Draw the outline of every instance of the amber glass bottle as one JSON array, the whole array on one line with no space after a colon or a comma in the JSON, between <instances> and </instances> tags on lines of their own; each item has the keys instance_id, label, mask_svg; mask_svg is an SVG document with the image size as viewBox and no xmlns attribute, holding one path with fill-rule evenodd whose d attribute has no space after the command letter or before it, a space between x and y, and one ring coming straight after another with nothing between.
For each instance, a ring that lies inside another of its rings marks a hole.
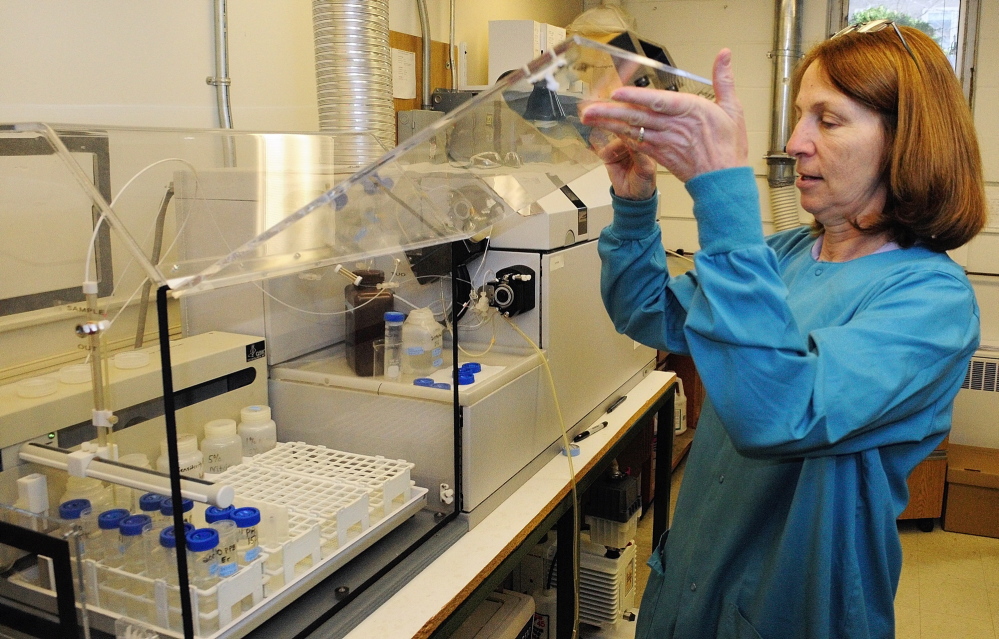
<instances>
[{"instance_id":1,"label":"amber glass bottle","mask_svg":"<svg viewBox=\"0 0 999 639\"><path fill-rule=\"evenodd\" d=\"M345 351L348 363L358 376L370 376L374 375L373 342L384 337L384 313L393 310L394 297L391 291L378 289L377 285L384 282L384 272L377 270L359 270L354 273L362 278L358 285L351 284L345 287L346 321Z\"/></svg>"}]
</instances>

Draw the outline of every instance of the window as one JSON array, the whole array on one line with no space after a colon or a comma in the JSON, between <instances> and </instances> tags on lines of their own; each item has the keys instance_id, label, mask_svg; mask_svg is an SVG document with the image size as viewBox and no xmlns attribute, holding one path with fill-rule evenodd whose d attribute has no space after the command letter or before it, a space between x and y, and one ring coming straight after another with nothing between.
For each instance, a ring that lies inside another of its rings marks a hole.
<instances>
[{"instance_id":1,"label":"window","mask_svg":"<svg viewBox=\"0 0 999 639\"><path fill-rule=\"evenodd\" d=\"M935 39L947 55L961 80L967 97L971 97L974 63L979 0L830 0L830 34L848 25L887 17L900 24L920 29Z\"/></svg>"}]
</instances>

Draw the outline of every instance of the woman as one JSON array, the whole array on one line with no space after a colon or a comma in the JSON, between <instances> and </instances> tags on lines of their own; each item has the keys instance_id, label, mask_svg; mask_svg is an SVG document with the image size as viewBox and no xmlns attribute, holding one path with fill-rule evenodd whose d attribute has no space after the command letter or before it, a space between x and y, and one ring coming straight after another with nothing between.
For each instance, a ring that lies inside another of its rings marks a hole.
<instances>
[{"instance_id":1,"label":"woman","mask_svg":"<svg viewBox=\"0 0 999 639\"><path fill-rule=\"evenodd\" d=\"M984 225L985 211L980 161L971 118L955 76L939 47L923 33L885 21L853 29L819 45L804 58L794 78L796 125L786 151L796 158L801 204L816 224L763 238L755 179L747 163L746 131L727 49L718 54L714 67L715 104L693 95L636 88L619 88L608 102L589 105L582 122L617 133L619 139L601 151L613 183L615 218L600 240L603 300L618 330L653 347L693 356L707 391L669 536L651 558L652 571L639 614L638 637L893 638L893 600L903 560L895 520L908 501L906 477L943 439L949 428L953 401L979 339L979 317L973 291L962 269L942 251L967 243ZM700 244L694 272L669 278L656 219L656 161L684 182L694 201Z\"/></svg>"}]
</instances>

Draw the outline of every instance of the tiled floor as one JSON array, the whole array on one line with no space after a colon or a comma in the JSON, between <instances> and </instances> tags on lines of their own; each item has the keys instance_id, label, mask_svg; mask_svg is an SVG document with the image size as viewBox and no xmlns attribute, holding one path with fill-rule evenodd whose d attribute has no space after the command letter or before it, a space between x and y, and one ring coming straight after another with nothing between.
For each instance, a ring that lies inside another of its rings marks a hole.
<instances>
[{"instance_id":1,"label":"tiled floor","mask_svg":"<svg viewBox=\"0 0 999 639\"><path fill-rule=\"evenodd\" d=\"M903 548L903 568L895 605L897 639L999 639L999 539L946 532L938 524L932 532L922 533L913 522L902 522L899 527ZM641 519L636 541L639 555L638 590L636 601L640 602L641 594L648 576L648 569L645 565L652 545L651 533L652 517L650 512ZM683 473L683 463L674 473L671 489L671 512Z\"/></svg>"}]
</instances>

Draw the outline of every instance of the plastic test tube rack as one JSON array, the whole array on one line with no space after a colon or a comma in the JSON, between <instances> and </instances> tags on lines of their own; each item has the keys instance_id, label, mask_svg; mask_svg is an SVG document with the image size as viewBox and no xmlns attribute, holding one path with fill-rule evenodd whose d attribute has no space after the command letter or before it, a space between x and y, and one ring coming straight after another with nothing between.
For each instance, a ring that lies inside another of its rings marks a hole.
<instances>
[{"instance_id":1,"label":"plastic test tube rack","mask_svg":"<svg viewBox=\"0 0 999 639\"><path fill-rule=\"evenodd\" d=\"M378 456L361 455L298 442L281 443L271 450L255 457L252 464L278 469L285 472L361 484L372 491L369 497L372 523L389 515L411 498L411 483L410 472L414 464L401 460L393 460Z\"/></svg>"}]
</instances>

